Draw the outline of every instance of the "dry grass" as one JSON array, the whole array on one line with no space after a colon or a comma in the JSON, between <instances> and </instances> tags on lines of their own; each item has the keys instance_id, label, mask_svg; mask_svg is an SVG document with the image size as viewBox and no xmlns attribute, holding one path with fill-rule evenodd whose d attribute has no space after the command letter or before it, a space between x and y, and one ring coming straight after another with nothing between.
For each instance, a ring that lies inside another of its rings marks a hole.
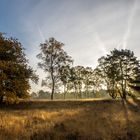
<instances>
[{"instance_id":1,"label":"dry grass","mask_svg":"<svg viewBox=\"0 0 140 140\"><path fill-rule=\"evenodd\" d=\"M22 102L18 105L6 106L0 106L0 140L66 140L125 140L140 140L140 100L136 100L134 101L130 100L125 104L125 108L120 101L108 100L92 100L62 101L51 101L41 100L39 101L30 101Z\"/></svg>"}]
</instances>

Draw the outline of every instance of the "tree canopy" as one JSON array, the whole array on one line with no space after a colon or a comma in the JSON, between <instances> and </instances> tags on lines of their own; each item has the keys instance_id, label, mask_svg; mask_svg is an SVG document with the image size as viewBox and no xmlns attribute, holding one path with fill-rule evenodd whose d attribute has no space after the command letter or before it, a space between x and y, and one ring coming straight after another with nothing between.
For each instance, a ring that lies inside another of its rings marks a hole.
<instances>
[{"instance_id":1,"label":"tree canopy","mask_svg":"<svg viewBox=\"0 0 140 140\"><path fill-rule=\"evenodd\" d=\"M132 95L133 93L131 92L130 85L131 87L138 77L140 72L140 65L139 60L135 57L133 52L129 50L125 49L126 50L119 50L115 49L109 53L107 56L102 57L98 60L99 64L97 68L98 70L98 72L102 78L105 84L110 95L111 96L114 98L115 98L119 95L122 99L126 99L127 94L128 95Z\"/></svg>"},{"instance_id":2,"label":"tree canopy","mask_svg":"<svg viewBox=\"0 0 140 140\"><path fill-rule=\"evenodd\" d=\"M40 53L36 56L40 61L38 64L39 68L43 69L46 74L46 78L42 80L42 86L46 86L49 87L50 91L46 91L47 95L43 97L54 99L54 93L60 93L64 88L64 99L67 93L73 93L75 98L81 98L85 97L87 98L92 96L92 94L98 94L102 90L107 93L113 98L121 97L122 99L126 99L127 96L134 96L136 92L140 92L140 61L135 56L133 51L125 49L120 50L116 49L112 50L109 54L98 59L98 66L94 69L91 67L77 66L73 66L73 61L72 59L63 48L64 44L58 41L54 38L50 38L44 42L40 44ZM5 102L13 103L14 102L21 98L29 97L29 93L30 85L29 81L30 79L34 82L38 82L38 78L31 67L29 66L28 61L24 52L24 49L21 44L17 39L11 38L7 38L2 34L0 32L0 103ZM39 94L42 98L44 93L40 90ZM37 93L32 93L32 97L37 97Z\"/></svg>"},{"instance_id":3,"label":"tree canopy","mask_svg":"<svg viewBox=\"0 0 140 140\"><path fill-rule=\"evenodd\" d=\"M21 44L17 39L11 38L7 38L2 34L0 34L0 103L5 102L13 103L14 102L19 98L23 98L28 97L30 88L29 79L34 80L32 81L36 82L38 78L37 77L34 73L31 67L28 66L28 62L25 56L24 51Z\"/></svg>"},{"instance_id":4,"label":"tree canopy","mask_svg":"<svg viewBox=\"0 0 140 140\"><path fill-rule=\"evenodd\" d=\"M47 76L45 80L43 80L43 84L41 85L49 86L52 92L51 93L51 99L53 99L54 92L56 87L57 87L57 83L58 85L60 81L60 69L65 66L70 65L68 64L72 63L72 59L71 58L63 49L64 44L58 41L54 38L49 38L49 39L44 42L46 43L40 44L41 50L41 51L37 56L37 58L41 59L42 61L39 63L38 64L39 67L45 71L43 72L47 72Z\"/></svg>"}]
</instances>

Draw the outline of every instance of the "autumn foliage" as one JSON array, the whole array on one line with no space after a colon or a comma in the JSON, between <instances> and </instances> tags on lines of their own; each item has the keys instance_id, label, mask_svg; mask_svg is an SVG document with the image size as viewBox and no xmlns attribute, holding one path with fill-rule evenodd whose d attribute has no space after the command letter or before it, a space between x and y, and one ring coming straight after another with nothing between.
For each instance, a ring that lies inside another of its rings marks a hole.
<instances>
[{"instance_id":1,"label":"autumn foliage","mask_svg":"<svg viewBox=\"0 0 140 140\"><path fill-rule=\"evenodd\" d=\"M7 38L2 34L0 34L0 103L4 102L11 103L17 102L19 98L23 98L28 97L29 93L30 86L29 83L29 79L36 80L37 80L37 78L33 72L33 71L28 65L27 60L24 53L24 49L23 49L21 44L17 39L11 38Z\"/></svg>"}]
</instances>

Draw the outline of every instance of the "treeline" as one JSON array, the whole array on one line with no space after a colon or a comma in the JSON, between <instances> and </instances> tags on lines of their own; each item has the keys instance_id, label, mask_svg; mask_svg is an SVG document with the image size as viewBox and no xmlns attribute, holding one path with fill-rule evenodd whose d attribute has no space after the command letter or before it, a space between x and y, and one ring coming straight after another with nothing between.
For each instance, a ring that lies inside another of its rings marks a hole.
<instances>
[{"instance_id":1,"label":"treeline","mask_svg":"<svg viewBox=\"0 0 140 140\"><path fill-rule=\"evenodd\" d=\"M98 98L107 98L107 99L111 97L108 95L106 90L100 89L102 90L97 91L99 92L90 91L87 93L83 91L81 93L82 96L78 96L78 95L74 93L76 92L67 92L65 95L63 92L59 92L54 94L54 99L83 99ZM32 92L30 95L32 99L48 99L48 101L51 97L51 92L46 91L42 90L37 91L39 92Z\"/></svg>"},{"instance_id":2,"label":"treeline","mask_svg":"<svg viewBox=\"0 0 140 140\"><path fill-rule=\"evenodd\" d=\"M66 93L71 92L76 95L74 96L82 98L83 94L82 95L83 91L86 94L93 92L95 93L100 91L102 89L106 89L107 93L113 98L121 97L122 99L126 99L127 95L128 96L134 97L136 94L140 89L140 62L131 50L123 49L119 50L115 49L105 56L102 57L98 59L98 65L94 70L90 67L76 66L72 66L73 61L72 59L63 49L64 44L60 42L59 42L53 38L49 38L51 39L44 41L46 42L40 45L41 49L40 55L36 56L42 61L37 65L44 70L44 72L48 73L47 77L42 82L42 86L48 86L51 90L51 98L52 100L55 92L56 92L63 87L64 99L66 94Z\"/></svg>"},{"instance_id":3,"label":"treeline","mask_svg":"<svg viewBox=\"0 0 140 140\"><path fill-rule=\"evenodd\" d=\"M115 49L105 56L98 59L98 66L94 69L90 67L77 66L73 66L74 60L67 53L63 48L64 44L58 41L54 38L50 38L44 42L40 44L40 52L37 57L40 61L38 64L39 68L43 69L46 74L45 78L42 81L42 86L46 86L47 92L32 93L32 97L36 94L37 99L38 98L42 97L44 93L44 98L48 98L53 99L55 93L55 98L65 98L66 96L70 98L92 98L99 95L100 98L100 92L103 92L102 96L107 96L109 95L113 98L122 97L120 98L125 99L129 96L134 97L140 90L140 63L139 61L132 51L125 49L119 50ZM30 89L29 79L36 83L39 78L35 73L33 69L29 66L28 61L24 53L24 49L21 44L17 39L11 38L7 38L2 34L0 34L0 103L4 102L11 103L17 102L21 98L25 98L30 97L29 91Z\"/></svg>"}]
</instances>

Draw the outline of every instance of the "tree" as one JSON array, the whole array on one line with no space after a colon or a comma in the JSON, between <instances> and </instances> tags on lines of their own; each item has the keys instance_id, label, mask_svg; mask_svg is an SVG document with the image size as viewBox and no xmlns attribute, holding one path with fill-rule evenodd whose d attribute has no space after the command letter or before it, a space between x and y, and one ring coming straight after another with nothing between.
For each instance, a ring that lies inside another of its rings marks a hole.
<instances>
[{"instance_id":1,"label":"tree","mask_svg":"<svg viewBox=\"0 0 140 140\"><path fill-rule=\"evenodd\" d=\"M48 84L51 89L51 99L53 99L55 88L59 82L60 80L60 76L59 71L61 67L73 62L71 58L63 49L64 44L58 41L54 38L49 38L49 40L46 40L45 43L41 44L40 45L41 49L41 53L38 54L37 57L38 58L42 60L42 62L38 63L38 66L46 72L48 73L48 75L44 81L43 80L43 85L47 86Z\"/></svg>"},{"instance_id":2,"label":"tree","mask_svg":"<svg viewBox=\"0 0 140 140\"><path fill-rule=\"evenodd\" d=\"M38 96L36 92L32 92L30 95L31 98L36 99L38 98Z\"/></svg>"},{"instance_id":3,"label":"tree","mask_svg":"<svg viewBox=\"0 0 140 140\"><path fill-rule=\"evenodd\" d=\"M114 49L110 54L105 57L101 57L98 62L99 62L98 69L100 72L100 74L104 80L105 80L108 91L110 95L114 98L116 98L118 94L119 94L122 99L126 99L126 96L131 94L129 88L130 83L136 79L140 71L140 67L139 60L135 57L133 52L129 50L125 49L124 51L123 49L121 50Z\"/></svg>"},{"instance_id":4,"label":"tree","mask_svg":"<svg viewBox=\"0 0 140 140\"><path fill-rule=\"evenodd\" d=\"M70 80L70 65L65 65L67 66L62 66L59 70L60 75L60 79L63 84L64 88L64 100L66 95L66 94L68 90L68 84Z\"/></svg>"},{"instance_id":5,"label":"tree","mask_svg":"<svg viewBox=\"0 0 140 140\"><path fill-rule=\"evenodd\" d=\"M98 69L95 68L92 73L92 84L94 93L96 94L100 93L98 92L104 89L102 89L103 82L101 78L101 75L99 75L98 71L99 73Z\"/></svg>"},{"instance_id":6,"label":"tree","mask_svg":"<svg viewBox=\"0 0 140 140\"><path fill-rule=\"evenodd\" d=\"M87 67L83 69L82 74L84 87L86 95L90 96L89 95L89 92L93 86L94 84L95 86L94 79L93 75L94 77L93 72L93 71L91 67Z\"/></svg>"},{"instance_id":7,"label":"tree","mask_svg":"<svg viewBox=\"0 0 140 140\"><path fill-rule=\"evenodd\" d=\"M68 79L67 88L68 91L72 91L73 90L75 97L76 98L77 98L77 94L76 94L78 89L77 88L77 77L75 67L70 67L70 69L69 73L70 71Z\"/></svg>"},{"instance_id":8,"label":"tree","mask_svg":"<svg viewBox=\"0 0 140 140\"><path fill-rule=\"evenodd\" d=\"M114 64L116 64L112 58L108 55L105 57L104 56L98 59L99 64L95 70L97 75L98 75L98 78L99 76L104 86L106 87L109 94L112 98L116 98L117 96L117 92L115 90L116 88L115 87L117 83L115 80L115 79L118 74L116 70L117 70L117 66Z\"/></svg>"},{"instance_id":9,"label":"tree","mask_svg":"<svg viewBox=\"0 0 140 140\"><path fill-rule=\"evenodd\" d=\"M5 102L13 103L14 102L19 98L24 98L29 96L29 90L30 88L29 79L34 80L32 81L37 82L38 79L31 68L32 67L29 67L27 62L28 62L23 51L24 51L21 44L17 39L3 37L5 36L2 34L0 34L0 103Z\"/></svg>"},{"instance_id":10,"label":"tree","mask_svg":"<svg viewBox=\"0 0 140 140\"><path fill-rule=\"evenodd\" d=\"M41 99L49 99L50 97L50 93L46 91L40 90L38 92L38 98Z\"/></svg>"},{"instance_id":11,"label":"tree","mask_svg":"<svg viewBox=\"0 0 140 140\"><path fill-rule=\"evenodd\" d=\"M82 96L82 94L81 90L82 90L83 79L82 75L84 68L83 66L74 66L76 67L71 67L70 70L69 78L68 83L68 89L73 89L75 94L76 99L79 95L80 99Z\"/></svg>"},{"instance_id":12,"label":"tree","mask_svg":"<svg viewBox=\"0 0 140 140\"><path fill-rule=\"evenodd\" d=\"M75 74L76 78L75 76L76 80L75 83L77 87L78 93L78 95L81 99L82 97L82 91L81 93L83 82L83 75L84 67L82 66L76 66L74 67L75 71Z\"/></svg>"}]
</instances>

